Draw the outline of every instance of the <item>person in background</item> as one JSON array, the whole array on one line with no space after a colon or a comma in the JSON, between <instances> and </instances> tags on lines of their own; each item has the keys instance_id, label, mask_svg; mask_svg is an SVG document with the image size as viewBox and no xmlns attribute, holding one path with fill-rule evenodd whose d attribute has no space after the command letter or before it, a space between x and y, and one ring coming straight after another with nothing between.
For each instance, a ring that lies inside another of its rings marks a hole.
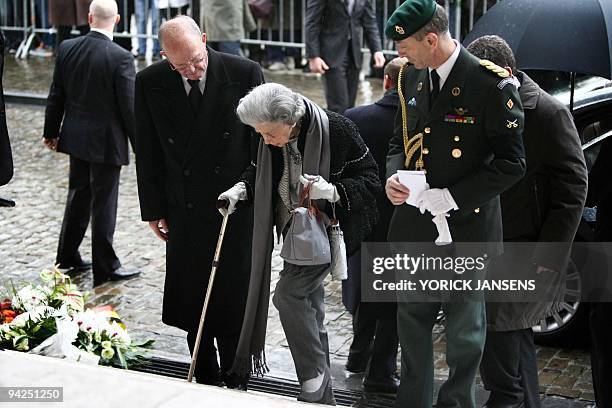
<instances>
[{"instance_id":1,"label":"person in background","mask_svg":"<svg viewBox=\"0 0 612 408\"><path fill-rule=\"evenodd\" d=\"M381 46L381 42L371 1L348 0L344 1L332 0L309 0L306 5L305 27L306 33L306 52L309 63L310 72L323 74L323 80L326 100L328 109L342 114L345 110L354 106L359 82L359 75L362 64L361 40L364 33L369 48L375 59L375 67L379 68L383 67L385 60Z\"/></svg>"},{"instance_id":2,"label":"person in background","mask_svg":"<svg viewBox=\"0 0 612 408\"><path fill-rule=\"evenodd\" d=\"M361 302L361 251L354 254L348 260L348 279L343 282L343 302L353 317L353 340L346 365L347 370L354 373L365 372L363 381L364 391L369 392L396 393L400 382L396 374L398 345L397 322L397 305L393 303ZM408 62L406 58L399 57L390 61L384 69L383 87L385 92L383 97L374 104L352 108L345 111L345 116L356 124L364 141L369 148L378 166L380 179L384 180L389 141L394 134L394 121L399 103L397 88L397 80L401 67ZM377 198L377 205L380 218L372 234L364 241L371 242L386 242L390 220L393 213L393 206L382 191Z\"/></svg>"},{"instance_id":3,"label":"person in background","mask_svg":"<svg viewBox=\"0 0 612 408\"><path fill-rule=\"evenodd\" d=\"M91 30L87 35L64 41L58 48L53 80L47 101L43 139L44 144L51 150L65 153L70 156L70 167L67 202L59 240L56 262L61 270L77 272L93 268L94 287L110 280L120 280L136 277L140 272L122 267L113 247L121 166L129 164L128 142L134 142L134 83L135 71L132 55L112 42L114 27L119 20L115 0L93 0L90 6L88 19ZM92 223L92 264L81 259L79 248L91 217Z\"/></svg>"},{"instance_id":4,"label":"person in background","mask_svg":"<svg viewBox=\"0 0 612 408\"><path fill-rule=\"evenodd\" d=\"M201 7L201 11L203 18L203 24L210 46L218 51L239 56L243 55L240 45L240 40L247 37L247 33L256 29L255 22L245 0L202 0Z\"/></svg>"},{"instance_id":5,"label":"person in background","mask_svg":"<svg viewBox=\"0 0 612 408\"><path fill-rule=\"evenodd\" d=\"M157 36L158 28L158 19L159 15L158 8L158 0L136 0L136 10L137 30L139 35L143 35L147 34L147 26L150 16L151 26L151 33L153 36ZM138 44L137 57L142 60L145 60L148 39L139 37L138 40ZM152 59L156 60L160 58L159 53L160 51L159 40L153 39Z\"/></svg>"},{"instance_id":6,"label":"person in background","mask_svg":"<svg viewBox=\"0 0 612 408\"><path fill-rule=\"evenodd\" d=\"M89 31L88 20L88 14L89 6L92 0L49 0L49 21L52 26L55 26L57 31L55 48L56 54L60 44L66 39L70 37L72 28L74 25L81 35L85 35Z\"/></svg>"},{"instance_id":7,"label":"person in background","mask_svg":"<svg viewBox=\"0 0 612 408\"><path fill-rule=\"evenodd\" d=\"M490 61L506 69L515 78L525 115L525 124L523 135L527 170L525 176L501 195L502 219L504 242L532 242L555 243L555 247L537 249L531 254L538 273L565 276L570 246L579 225L587 193L587 170L579 136L575 127L571 113L562 103L544 91L525 73L517 69L514 55L508 44L499 36L482 36L468 45L467 50L477 57ZM559 302L493 302L487 303L487 336L480 371L485 388L490 391L486 407L518 407L535 408L540 407L537 360L532 327L551 314L558 311L563 305ZM567 247L557 248L560 243L567 243Z\"/></svg>"},{"instance_id":8,"label":"person in background","mask_svg":"<svg viewBox=\"0 0 612 408\"><path fill-rule=\"evenodd\" d=\"M12 154L6 121L6 114L2 80L4 64L5 38L3 33L0 29L0 187L6 184L13 178L13 163Z\"/></svg>"}]
</instances>

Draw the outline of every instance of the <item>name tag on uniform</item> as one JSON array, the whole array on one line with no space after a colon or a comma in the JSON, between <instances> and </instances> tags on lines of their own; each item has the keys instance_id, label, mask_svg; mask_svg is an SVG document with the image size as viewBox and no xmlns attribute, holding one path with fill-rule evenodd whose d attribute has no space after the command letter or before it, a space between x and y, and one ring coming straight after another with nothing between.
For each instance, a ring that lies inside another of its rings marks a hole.
<instances>
[{"instance_id":1,"label":"name tag on uniform","mask_svg":"<svg viewBox=\"0 0 612 408\"><path fill-rule=\"evenodd\" d=\"M475 122L475 117L471 116L464 116L448 114L444 116L444 121L447 122L453 123L474 124Z\"/></svg>"}]
</instances>

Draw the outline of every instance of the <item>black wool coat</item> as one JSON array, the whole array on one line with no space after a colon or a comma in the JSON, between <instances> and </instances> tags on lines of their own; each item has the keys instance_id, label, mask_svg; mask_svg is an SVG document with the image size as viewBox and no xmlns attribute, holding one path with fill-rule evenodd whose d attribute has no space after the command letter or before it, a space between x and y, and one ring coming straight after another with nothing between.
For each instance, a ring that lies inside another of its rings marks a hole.
<instances>
[{"instance_id":1,"label":"black wool coat","mask_svg":"<svg viewBox=\"0 0 612 408\"><path fill-rule=\"evenodd\" d=\"M171 69L167 61L160 61L137 74L135 109L137 122L136 159L141 214L144 221L167 219L169 226L169 238L166 248L166 275L162 319L164 323L187 330L197 329L222 218L215 206L218 196L239 181L246 182L251 197L254 182L256 147L251 128L242 124L234 113L239 100L254 87L263 82L263 75L259 65L246 59L216 52L208 47L209 61L205 89L197 116L192 113L183 82L179 74ZM213 335L234 334L241 328L249 281L251 261L252 207L238 209L229 220L206 322Z\"/></svg>"},{"instance_id":2,"label":"black wool coat","mask_svg":"<svg viewBox=\"0 0 612 408\"><path fill-rule=\"evenodd\" d=\"M12 153L10 145L8 131L6 123L6 118L4 98L2 83L2 78L4 62L4 52L5 44L2 32L0 30L0 185L4 185L9 182L13 175L13 168Z\"/></svg>"}]
</instances>

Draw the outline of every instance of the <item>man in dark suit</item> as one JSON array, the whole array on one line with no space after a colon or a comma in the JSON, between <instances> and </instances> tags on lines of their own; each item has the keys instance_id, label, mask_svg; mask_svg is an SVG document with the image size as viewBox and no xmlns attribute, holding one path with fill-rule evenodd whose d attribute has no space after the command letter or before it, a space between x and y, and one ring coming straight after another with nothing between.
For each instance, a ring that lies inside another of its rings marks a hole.
<instances>
[{"instance_id":1,"label":"man in dark suit","mask_svg":"<svg viewBox=\"0 0 612 408\"><path fill-rule=\"evenodd\" d=\"M443 8L431 0L406 0L392 15L386 25L385 34L396 42L399 55L407 57L414 65L401 70L399 90L401 109L397 117L395 135L391 140L387 162L387 196L396 207L391 221L388 238L390 242L471 242L484 243L484 253L499 254L502 248L502 228L499 194L523 177L525 167L522 137L523 111L517 89L506 80L509 75L507 71L487 61L479 61L452 39L448 31L448 19ZM396 406L432 407L433 367L432 331L440 309L446 312L446 358L451 374L438 393L437 407L475 407L475 381L485 341L485 307L481 296L467 299L458 292L458 301L398 302L398 328L402 354L401 380ZM416 197L416 206L405 204L411 191L399 182L397 170L425 170L429 187ZM453 246L442 246L439 252L451 251Z\"/></svg>"},{"instance_id":2,"label":"man in dark suit","mask_svg":"<svg viewBox=\"0 0 612 408\"><path fill-rule=\"evenodd\" d=\"M127 165L129 160L128 141L133 139L133 102L135 70L131 54L112 42L112 29L119 20L115 0L95 0L91 3L88 19L92 31L84 36L62 42L58 50L53 80L47 102L43 140L47 147L70 155L69 192L60 237L56 261L61 269L79 271L93 267L94 286L109 280L119 280L136 276L139 272L124 269L113 249L113 237L115 228L120 171L122 165ZM78 251L91 217L92 221L92 263L84 262Z\"/></svg>"},{"instance_id":3,"label":"man in dark suit","mask_svg":"<svg viewBox=\"0 0 612 408\"><path fill-rule=\"evenodd\" d=\"M158 31L163 54L167 59L150 66L137 74L135 108L137 123L136 151L139 194L142 218L166 244L166 275L162 319L164 323L186 330L189 349L193 352L208 280L222 218L215 207L220 194L230 202L229 213L233 212L236 202L253 195L256 147L252 129L239 121L235 112L238 102L249 90L263 82L263 75L258 64L244 58L217 52L206 46L206 38L193 19L187 16L180 16L164 23ZM249 282L253 220L252 208L239 208L230 218L226 232L219 267L207 312L195 373L196 382L245 388L248 379L230 373L242 325ZM219 350L220 368L217 359L215 339Z\"/></svg>"},{"instance_id":4,"label":"man in dark suit","mask_svg":"<svg viewBox=\"0 0 612 408\"><path fill-rule=\"evenodd\" d=\"M501 195L503 229L504 241L556 243L554 248L549 245L534 248L532 258L538 273L565 276L570 244L573 240L580 221L587 193L587 170L580 140L569 111L562 103L544 91L525 73L517 70L513 52L506 42L498 36L484 36L472 42L467 48L475 56L489 60L515 74L520 85L519 92L525 114L525 126L523 134L527 167L526 176ZM487 337L480 369L484 385L490 392L487 407L515 407L538 408L540 404L536 351L531 327L547 317L551 306L549 302L509 303L493 302L487 304ZM560 248L560 243L568 243Z\"/></svg>"},{"instance_id":5,"label":"man in dark suit","mask_svg":"<svg viewBox=\"0 0 612 408\"><path fill-rule=\"evenodd\" d=\"M4 97L2 82L4 60L5 40L2 32L0 30L0 186L7 184L11 179L13 175L13 167L12 154L6 122L6 117Z\"/></svg>"},{"instance_id":6,"label":"man in dark suit","mask_svg":"<svg viewBox=\"0 0 612 408\"><path fill-rule=\"evenodd\" d=\"M382 302L361 302L361 252L349 257L348 279L342 282L343 290L343 302L353 317L353 341L350 348L346 367L348 371L356 373L367 371L364 375L364 391L371 392L396 393L400 381L396 378L398 342L396 313L397 309L396 303ZM397 81L400 69L408 61L404 58L398 57L389 62L384 69L383 85L385 92L384 96L375 103L350 109L345 112L345 116L355 122L364 141L370 150L378 166L380 180L385 179L385 166L389 143L394 131L394 119L397 112L399 101L397 90ZM377 205L380 218L372 234L364 241L373 242L386 242L389 225L394 207L382 191L377 198Z\"/></svg>"},{"instance_id":7,"label":"man in dark suit","mask_svg":"<svg viewBox=\"0 0 612 408\"><path fill-rule=\"evenodd\" d=\"M368 46L374 57L376 68L381 68L385 61L381 46L381 42L376 20L370 0L308 0L306 8L306 51L311 72L323 74L325 92L328 109L340 113L354 106L356 98L362 59L361 44L362 30L365 30L365 35Z\"/></svg>"}]
</instances>

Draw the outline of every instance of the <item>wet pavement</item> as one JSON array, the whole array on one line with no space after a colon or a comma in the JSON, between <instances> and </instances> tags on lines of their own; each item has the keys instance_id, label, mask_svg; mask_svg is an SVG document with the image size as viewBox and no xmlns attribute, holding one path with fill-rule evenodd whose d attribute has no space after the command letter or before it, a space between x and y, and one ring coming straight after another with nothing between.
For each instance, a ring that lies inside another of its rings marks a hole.
<instances>
[{"instance_id":1,"label":"wet pavement","mask_svg":"<svg viewBox=\"0 0 612 408\"><path fill-rule=\"evenodd\" d=\"M15 164L15 177L8 185L0 188L0 196L15 199L18 207L0 210L0 283L36 280L40 271L53 265L64 208L68 183L68 157L45 150L40 141L44 119L44 108L11 104L6 107ZM122 317L133 336L142 339L154 339L153 354L188 361L189 355L184 331L161 324L161 312L165 258L163 245L140 219L134 164L122 169L115 247L123 265L143 271L139 278L124 282L112 282L93 289L90 271L74 278L83 290L90 290L88 301L91 305L112 305ZM544 407L584 407L584 400L593 400L589 353L579 349L566 350L554 348L538 347L541 391L545 394ZM358 375L351 375L343 369L352 335L351 316L342 307L340 283L327 280L326 285L326 325L328 329L335 387L360 391L362 378ZM5 91L20 91L47 95L52 75L52 63L50 59L31 58L25 61L16 61L9 56L6 61L4 81ZM295 379L294 368L276 309L270 304L266 349L272 376ZM295 71L291 73L265 73L267 82L281 82L324 106L322 81L318 77ZM437 385L449 374L444 360L444 335L442 326L436 326L435 375ZM369 79L360 83L358 104L374 102L382 93L381 80ZM278 278L281 263L277 248L274 255L272 290ZM91 260L89 231L81 247L83 256ZM478 401L486 401L486 392L478 385Z\"/></svg>"}]
</instances>

